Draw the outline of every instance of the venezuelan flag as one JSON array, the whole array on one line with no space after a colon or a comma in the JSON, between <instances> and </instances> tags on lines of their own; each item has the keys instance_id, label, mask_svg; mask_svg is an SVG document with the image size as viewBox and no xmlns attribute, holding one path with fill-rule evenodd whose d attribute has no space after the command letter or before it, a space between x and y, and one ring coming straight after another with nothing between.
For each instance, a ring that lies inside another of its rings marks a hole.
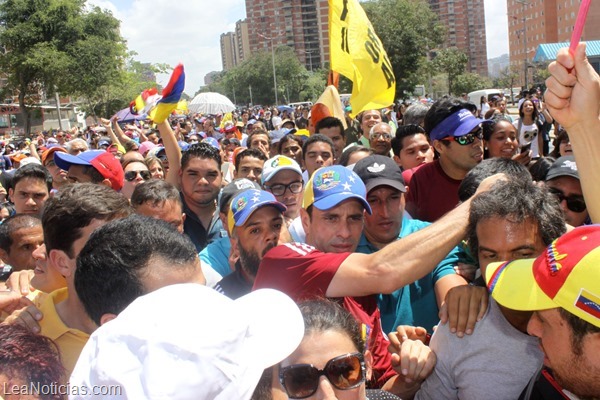
<instances>
[{"instance_id":1,"label":"venezuelan flag","mask_svg":"<svg viewBox=\"0 0 600 400\"><path fill-rule=\"evenodd\" d=\"M130 110L132 114L137 115L147 113L151 108L155 106L156 102L160 99L160 97L156 88L151 88L145 90L134 100L130 104Z\"/></svg>"},{"instance_id":2,"label":"venezuelan flag","mask_svg":"<svg viewBox=\"0 0 600 400\"><path fill-rule=\"evenodd\" d=\"M150 119L156 124L161 123L166 120L169 116L177 107L185 86L185 74L183 65L179 64L175 68L166 87L162 90L162 98L157 103L155 107L148 114Z\"/></svg>"}]
</instances>

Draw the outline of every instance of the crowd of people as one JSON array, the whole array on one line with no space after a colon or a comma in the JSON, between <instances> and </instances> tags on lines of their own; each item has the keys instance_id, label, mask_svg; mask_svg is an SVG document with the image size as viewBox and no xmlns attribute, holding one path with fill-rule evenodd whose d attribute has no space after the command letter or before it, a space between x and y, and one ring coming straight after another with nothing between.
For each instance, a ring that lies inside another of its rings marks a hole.
<instances>
[{"instance_id":1,"label":"crowd of people","mask_svg":"<svg viewBox=\"0 0 600 400\"><path fill-rule=\"evenodd\" d=\"M362 111L353 119L350 106L340 118L307 108L251 108L224 114L179 116L154 126L148 121L127 123L112 117L85 131L50 132L19 144L6 143L0 160L3 203L0 230L3 290L0 294L0 398L261 399L575 399L600 398L600 226L592 224L600 219L600 135L600 79L585 57L584 43L573 56L563 49L551 67L544 100L539 92L528 93L519 103L519 117L507 115L504 98L495 98L487 111L464 99L448 97L433 102ZM552 124L556 141L549 145Z\"/></svg>"}]
</instances>

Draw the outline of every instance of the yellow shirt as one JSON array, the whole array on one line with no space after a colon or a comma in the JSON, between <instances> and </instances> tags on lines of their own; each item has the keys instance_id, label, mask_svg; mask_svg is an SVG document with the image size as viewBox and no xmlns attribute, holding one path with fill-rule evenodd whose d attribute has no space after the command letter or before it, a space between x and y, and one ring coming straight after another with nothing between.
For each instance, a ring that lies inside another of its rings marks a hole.
<instances>
[{"instance_id":1,"label":"yellow shirt","mask_svg":"<svg viewBox=\"0 0 600 400\"><path fill-rule=\"evenodd\" d=\"M40 292L34 303L43 314L43 318L39 322L41 329L41 334L53 340L56 344L59 350L62 362L66 370L65 376L68 379L72 372L79 356L84 346L89 338L89 334L83 332L79 330L70 328L64 324L57 312L55 305L65 300L68 296L67 288L61 288L49 294Z\"/></svg>"}]
</instances>

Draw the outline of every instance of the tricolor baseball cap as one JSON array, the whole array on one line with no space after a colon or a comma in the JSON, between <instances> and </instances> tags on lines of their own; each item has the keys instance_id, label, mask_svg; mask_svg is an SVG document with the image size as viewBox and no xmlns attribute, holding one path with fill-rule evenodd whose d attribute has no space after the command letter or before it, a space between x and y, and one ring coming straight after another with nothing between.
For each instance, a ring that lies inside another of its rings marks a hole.
<instances>
[{"instance_id":1,"label":"tricolor baseball cap","mask_svg":"<svg viewBox=\"0 0 600 400\"><path fill-rule=\"evenodd\" d=\"M300 175L302 175L302 171L300 167L296 161L288 157L282 155L278 155L274 157L269 159L264 163L261 178L263 185L275 176L279 172L283 170L291 170L298 173Z\"/></svg>"},{"instance_id":2,"label":"tricolor baseball cap","mask_svg":"<svg viewBox=\"0 0 600 400\"><path fill-rule=\"evenodd\" d=\"M273 194L262 190L252 189L248 189L237 194L232 200L230 204L230 211L228 215L228 229L230 234L232 233L235 226L243 226L253 212L265 206L273 206L283 213L287 210L287 207L283 204L277 201Z\"/></svg>"},{"instance_id":3,"label":"tricolor baseball cap","mask_svg":"<svg viewBox=\"0 0 600 400\"><path fill-rule=\"evenodd\" d=\"M340 165L323 167L315 171L306 186L303 199L302 207L305 209L312 205L321 210L328 210L349 199L356 199L360 201L368 213L372 213L370 206L366 200L366 187L360 178L356 173L345 167Z\"/></svg>"},{"instance_id":4,"label":"tricolor baseball cap","mask_svg":"<svg viewBox=\"0 0 600 400\"><path fill-rule=\"evenodd\" d=\"M560 307L599 328L600 325L600 225L589 225L576 228L552 242L544 253L535 259L516 260L511 262L489 264L485 278L492 297L500 304L510 309L526 311L544 310Z\"/></svg>"},{"instance_id":5,"label":"tricolor baseball cap","mask_svg":"<svg viewBox=\"0 0 600 400\"><path fill-rule=\"evenodd\" d=\"M439 140L451 136L458 137L466 135L480 124L489 122L489 120L480 119L475 117L468 109L460 109L446 118L435 127L429 134L431 140Z\"/></svg>"},{"instance_id":6,"label":"tricolor baseball cap","mask_svg":"<svg viewBox=\"0 0 600 400\"><path fill-rule=\"evenodd\" d=\"M91 166L95 168L104 178L109 180L113 189L118 191L122 189L124 181L124 172L119 160L114 157L110 152L103 150L89 150L76 155L71 155L67 153L59 152L54 152L54 160L56 165L67 172L72 165Z\"/></svg>"}]
</instances>

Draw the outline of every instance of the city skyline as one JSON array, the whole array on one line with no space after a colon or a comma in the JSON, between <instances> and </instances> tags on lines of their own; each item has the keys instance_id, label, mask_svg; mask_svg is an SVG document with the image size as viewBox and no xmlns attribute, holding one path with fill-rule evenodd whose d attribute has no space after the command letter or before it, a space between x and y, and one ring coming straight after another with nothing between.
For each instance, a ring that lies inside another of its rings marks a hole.
<instances>
[{"instance_id":1,"label":"city skyline","mask_svg":"<svg viewBox=\"0 0 600 400\"><path fill-rule=\"evenodd\" d=\"M127 41L129 50L137 53L136 59L141 62L164 63L174 66L182 61L186 69L186 93L191 96L203 85L204 76L211 71L218 71L222 70L220 47L220 34L235 30L235 22L246 17L245 0L221 0L217 2L210 2L206 0L179 3L165 0L90 0L90 4L109 10L121 21L121 34ZM505 1L491 0L484 0L488 58L492 58L508 53L508 27ZM165 85L168 80L168 74L160 74L157 77L158 83Z\"/></svg>"}]
</instances>

